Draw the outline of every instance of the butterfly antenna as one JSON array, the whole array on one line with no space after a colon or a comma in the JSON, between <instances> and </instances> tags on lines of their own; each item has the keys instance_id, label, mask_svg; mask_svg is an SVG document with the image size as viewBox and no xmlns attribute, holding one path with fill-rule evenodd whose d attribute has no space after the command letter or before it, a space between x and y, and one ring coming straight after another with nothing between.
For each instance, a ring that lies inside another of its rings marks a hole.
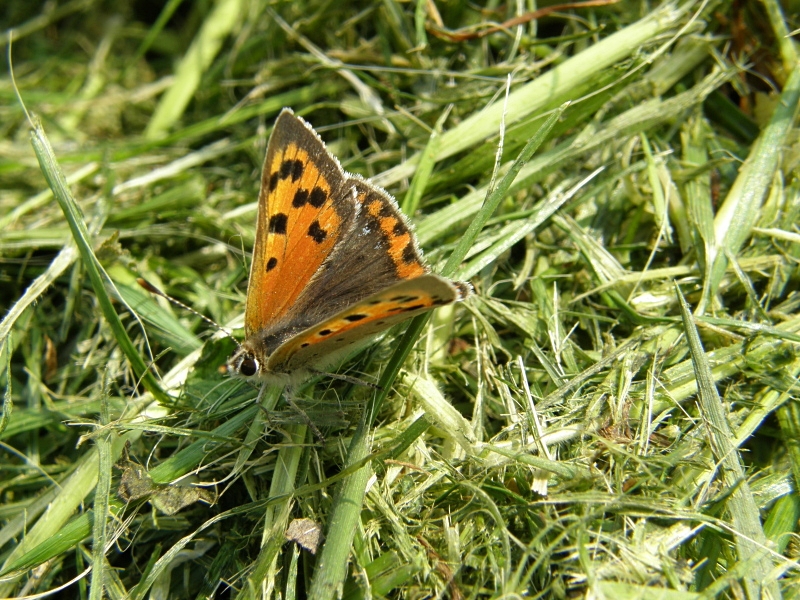
<instances>
[{"instance_id":1,"label":"butterfly antenna","mask_svg":"<svg viewBox=\"0 0 800 600\"><path fill-rule=\"evenodd\" d=\"M180 301L162 291L149 282L142 278L137 278L137 283L143 288L151 293L162 297L177 306L197 316L209 324L235 342L238 346L239 342L224 328L216 322Z\"/></svg>"}]
</instances>

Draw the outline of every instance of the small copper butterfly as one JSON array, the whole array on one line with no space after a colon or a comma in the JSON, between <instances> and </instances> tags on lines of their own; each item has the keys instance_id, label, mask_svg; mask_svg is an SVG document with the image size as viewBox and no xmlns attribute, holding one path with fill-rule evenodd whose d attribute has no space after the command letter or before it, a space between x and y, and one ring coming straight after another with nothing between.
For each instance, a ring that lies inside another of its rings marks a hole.
<instances>
[{"instance_id":1,"label":"small copper butterfly","mask_svg":"<svg viewBox=\"0 0 800 600\"><path fill-rule=\"evenodd\" d=\"M414 233L392 197L366 179L346 173L310 125L288 109L281 111L269 139L259 195L255 243L247 291L244 328L246 339L228 361L228 373L267 382L284 383L300 380L339 361L360 343L401 321L437 307L465 299L471 292L472 286L433 274L423 261Z\"/></svg>"}]
</instances>

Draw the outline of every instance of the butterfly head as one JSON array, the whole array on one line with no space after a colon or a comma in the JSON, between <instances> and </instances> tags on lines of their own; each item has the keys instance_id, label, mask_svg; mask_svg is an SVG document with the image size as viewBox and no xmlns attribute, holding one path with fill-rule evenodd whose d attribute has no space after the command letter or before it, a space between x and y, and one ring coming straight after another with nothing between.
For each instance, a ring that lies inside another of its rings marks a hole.
<instances>
[{"instance_id":1,"label":"butterfly head","mask_svg":"<svg viewBox=\"0 0 800 600\"><path fill-rule=\"evenodd\" d=\"M229 358L227 365L227 370L230 375L246 378L253 378L258 376L262 364L252 351L247 350L244 346L240 346L234 354Z\"/></svg>"},{"instance_id":2,"label":"butterfly head","mask_svg":"<svg viewBox=\"0 0 800 600\"><path fill-rule=\"evenodd\" d=\"M301 368L287 368L281 364L275 364L270 359L275 349L276 341L270 339L262 334L251 335L237 348L227 361L226 370L229 375L241 379L249 380L253 382L277 384L298 383L308 376L306 370Z\"/></svg>"},{"instance_id":3,"label":"butterfly head","mask_svg":"<svg viewBox=\"0 0 800 600\"><path fill-rule=\"evenodd\" d=\"M229 358L227 364L227 370L229 374L238 378L262 381L274 379L273 375L278 375L268 366L270 355L275 348L262 336L256 335L249 335Z\"/></svg>"}]
</instances>

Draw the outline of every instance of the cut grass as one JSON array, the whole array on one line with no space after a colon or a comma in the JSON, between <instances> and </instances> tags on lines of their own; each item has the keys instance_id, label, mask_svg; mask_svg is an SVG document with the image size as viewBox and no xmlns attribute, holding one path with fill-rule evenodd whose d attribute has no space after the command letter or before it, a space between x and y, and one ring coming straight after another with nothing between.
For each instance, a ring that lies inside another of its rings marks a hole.
<instances>
[{"instance_id":1,"label":"cut grass","mask_svg":"<svg viewBox=\"0 0 800 600\"><path fill-rule=\"evenodd\" d=\"M288 598L586 596L653 598L796 596L800 466L798 240L800 196L796 151L800 72L790 32L799 28L776 3L663 3L642 14L639 2L577 8L472 40L470 33L515 17L518 5L480 11L466 2L292 3L270 7L230 0L210 4L169 2L160 15L86 0L45 12L14 1L1 10L18 29L12 54L21 99L42 121L32 134L6 78L0 112L5 142L0 148L0 363L4 388L0 433L0 598L45 593L63 587L70 596ZM341 367L382 387L380 391L319 378L302 389L301 407L326 439L319 440L276 388L255 389L218 373L234 343L135 285L139 275L225 326L240 327L261 164L273 118L287 104L314 124L348 170L372 177L402 200L435 271L472 281L478 293L465 303L407 323ZM316 556L283 538L290 521L301 516L321 524L326 538ZM457 30L467 38L456 44L440 32Z\"/></svg>"}]
</instances>

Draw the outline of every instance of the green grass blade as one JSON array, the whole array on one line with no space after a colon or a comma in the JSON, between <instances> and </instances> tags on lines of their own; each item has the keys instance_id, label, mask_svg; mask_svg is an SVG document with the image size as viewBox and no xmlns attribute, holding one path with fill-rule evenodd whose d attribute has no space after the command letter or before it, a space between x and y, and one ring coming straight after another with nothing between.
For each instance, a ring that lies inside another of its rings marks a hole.
<instances>
[{"instance_id":1,"label":"green grass blade","mask_svg":"<svg viewBox=\"0 0 800 600\"><path fill-rule=\"evenodd\" d=\"M47 508L45 513L26 533L24 538L7 557L0 572L7 570L25 555L36 547L43 557L49 552L49 545L53 537L57 535L95 487L98 479L98 455L96 450L84 454L69 477L61 483L57 497ZM12 595L14 579L0 581L0 593L5 597ZM114 444L113 455L117 457L121 454L125 439L119 437ZM71 537L66 543L78 544L82 538Z\"/></svg>"},{"instance_id":2,"label":"green grass blade","mask_svg":"<svg viewBox=\"0 0 800 600\"><path fill-rule=\"evenodd\" d=\"M206 18L202 28L183 58L177 69L175 80L160 102L149 123L144 136L149 139L156 139L164 135L183 114L186 107L194 95L203 75L219 52L223 42L230 34L241 15L244 4L241 0L217 0Z\"/></svg>"},{"instance_id":3,"label":"green grass blade","mask_svg":"<svg viewBox=\"0 0 800 600\"><path fill-rule=\"evenodd\" d=\"M14 560L7 561L0 570L0 576L6 577L17 572L23 572L40 565L57 556L72 549L92 535L94 524L94 513L91 509L62 525L41 543L33 547L28 551L20 555Z\"/></svg>"},{"instance_id":4,"label":"green grass blade","mask_svg":"<svg viewBox=\"0 0 800 600\"><path fill-rule=\"evenodd\" d=\"M6 343L15 324L27 308L34 304L50 285L55 281L72 265L79 255L77 248L72 242L68 242L51 263L46 271L39 276L25 291L23 295L16 301L0 322L0 343Z\"/></svg>"},{"instance_id":5,"label":"green grass blade","mask_svg":"<svg viewBox=\"0 0 800 600\"><path fill-rule=\"evenodd\" d=\"M327 528L327 538L318 557L318 563L312 581L308 597L313 600L324 600L335 597L336 592L343 584L346 574L353 541L360 519L367 482L373 473L370 465L365 465L347 478L339 485L331 512ZM359 425L348 449L346 467L368 456L368 447L369 427L364 419Z\"/></svg>"},{"instance_id":6,"label":"green grass blade","mask_svg":"<svg viewBox=\"0 0 800 600\"><path fill-rule=\"evenodd\" d=\"M796 47L792 40L792 35L789 30L780 3L775 0L764 0L763 4L766 10L776 41L779 46L784 69L787 73L797 69L798 56Z\"/></svg>"},{"instance_id":7,"label":"green grass blade","mask_svg":"<svg viewBox=\"0 0 800 600\"><path fill-rule=\"evenodd\" d=\"M691 315L690 308L676 285L685 332L690 350L698 387L698 404L707 427L708 441L715 458L720 466L720 476L724 484L730 491L730 496L726 504L731 516L731 525L735 535L739 561L750 564L752 570L748 570L743 582L749 596L754 598L761 597L763 592L774 598L781 598L781 592L772 572L773 565L766 544L766 538L761 524L759 512L746 477L722 403L714 383L710 366Z\"/></svg>"},{"instance_id":8,"label":"green grass blade","mask_svg":"<svg viewBox=\"0 0 800 600\"><path fill-rule=\"evenodd\" d=\"M91 241L80 211L71 193L44 131L40 123L35 122L31 138L40 167L66 218L90 280L103 314L112 330L117 341L143 385L159 400L165 402L169 400L132 343L112 304L104 285L104 276L101 266L94 253Z\"/></svg>"},{"instance_id":9,"label":"green grass blade","mask_svg":"<svg viewBox=\"0 0 800 600\"><path fill-rule=\"evenodd\" d=\"M539 148L569 105L565 104L551 114L525 146L495 188L490 190L483 205L476 216L471 222L465 233L441 270L441 274L448 277L453 275L458 267L462 262L482 230L508 192L520 172Z\"/></svg>"},{"instance_id":10,"label":"green grass blade","mask_svg":"<svg viewBox=\"0 0 800 600\"><path fill-rule=\"evenodd\" d=\"M740 168L734 184L726 197L715 218L715 249L710 282L711 289L715 290L724 276L727 263L726 253L737 256L742 246L750 235L759 215L763 200L773 183L782 149L791 130L800 105L800 68L795 67L789 77L769 122L754 145L748 157Z\"/></svg>"},{"instance_id":11,"label":"green grass blade","mask_svg":"<svg viewBox=\"0 0 800 600\"><path fill-rule=\"evenodd\" d=\"M100 432L96 439L98 458L98 482L95 488L94 501L94 516L92 532L92 566L91 583L89 595L89 600L100 600L104 597L105 583L106 577L110 577L107 567L105 554L108 541L108 525L111 519L109 502L112 486L112 471L113 461L112 434L108 429ZM101 426L107 427L110 420L108 413L107 402L103 401L104 409L101 413Z\"/></svg>"},{"instance_id":12,"label":"green grass blade","mask_svg":"<svg viewBox=\"0 0 800 600\"><path fill-rule=\"evenodd\" d=\"M780 2L582 3L553 10L519 3L425 2L305 3L171 2L108 14L84 2L11 4L1 12L22 35L14 37L14 73L20 97L39 114L77 203L62 210L29 148L27 121L7 84L0 108L0 401L0 553L5 564L0 597L53 595L188 600L222 594L246 599L316 597L491 597L736 598L777 591L788 598L800 581L795 559L800 471L800 410L796 403L800 358L798 126L792 107L797 52L791 14ZM279 403L281 390L232 381L221 372L235 345L206 322L141 290L133 279L140 276L240 336L264 152L275 116L285 105L307 118L345 169L384 185L408 213L433 270L474 283L475 297L384 333L381 342L327 369L385 386L381 393L340 380L316 377L291 395L308 419ZM285 537L287 524L301 516L322 524L327 538L316 556ZM153 398L140 379L152 372L169 403ZM544 139L527 162L514 162L535 136ZM547 131L540 126L566 102L570 106ZM769 552L753 541L759 516ZM675 292L675 281L695 313L690 320ZM120 468L111 468L124 441L131 442ZM743 180L753 177L753 199L743 201ZM727 240L718 225L734 207ZM716 426L715 402L729 424Z\"/></svg>"},{"instance_id":13,"label":"green grass blade","mask_svg":"<svg viewBox=\"0 0 800 600\"><path fill-rule=\"evenodd\" d=\"M400 203L402 211L407 215L413 216L416 212L429 181L435 165L435 157L439 151L440 139L444 122L449 114L449 110L445 110L442 115L438 118L429 138L428 142L420 157L419 165L415 172L408 190L402 202Z\"/></svg>"},{"instance_id":14,"label":"green grass blade","mask_svg":"<svg viewBox=\"0 0 800 600\"><path fill-rule=\"evenodd\" d=\"M560 96L573 88L594 77L596 73L619 62L653 39L663 35L677 24L685 9L676 9L671 3L667 3L639 21L605 38L511 93L506 107L502 102L495 103L472 115L442 135L440 143L441 150L436 157L438 161L453 155L488 137L496 135L504 114L507 124L513 124L542 107L550 98ZM418 154L375 179L380 185L387 186L411 175L419 161Z\"/></svg>"},{"instance_id":15,"label":"green grass blade","mask_svg":"<svg viewBox=\"0 0 800 600\"><path fill-rule=\"evenodd\" d=\"M350 548L363 501L366 483L371 475L370 466L366 466L344 481L338 490L328 527L329 535L321 551L319 566L312 583L310 598L327 598L343 584ZM475 239L498 206L521 169L539 147L567 106L553 113L526 146L490 195L442 270L443 276L451 275L466 255ZM422 315L412 320L382 375L379 384L381 389L373 399L349 446L346 466L357 462L368 455L368 432L386 397L390 388L428 319L430 315Z\"/></svg>"},{"instance_id":16,"label":"green grass blade","mask_svg":"<svg viewBox=\"0 0 800 600\"><path fill-rule=\"evenodd\" d=\"M142 40L133 57L130 64L135 64L152 46L154 42L169 21L172 16L184 0L168 0L161 10L156 21L148 31L146 36Z\"/></svg>"}]
</instances>

